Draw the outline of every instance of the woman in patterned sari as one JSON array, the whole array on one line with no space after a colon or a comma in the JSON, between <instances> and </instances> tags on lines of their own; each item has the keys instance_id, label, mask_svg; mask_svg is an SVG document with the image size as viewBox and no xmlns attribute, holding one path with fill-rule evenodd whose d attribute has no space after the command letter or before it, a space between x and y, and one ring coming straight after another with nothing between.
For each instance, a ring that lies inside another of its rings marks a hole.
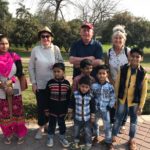
<instances>
[{"instance_id":1,"label":"woman in patterned sari","mask_svg":"<svg viewBox=\"0 0 150 150\"><path fill-rule=\"evenodd\" d=\"M2 132L5 138L5 144L11 144L11 140L14 134L15 135L16 135L18 139L18 144L19 144L23 143L25 135L27 134L27 129L25 126L24 116L22 100L20 83L19 80L20 77L23 76L22 68L21 59L16 53L10 52L8 51L9 47L9 42L7 37L3 35L0 35L0 126L2 130Z\"/></svg>"}]
</instances>

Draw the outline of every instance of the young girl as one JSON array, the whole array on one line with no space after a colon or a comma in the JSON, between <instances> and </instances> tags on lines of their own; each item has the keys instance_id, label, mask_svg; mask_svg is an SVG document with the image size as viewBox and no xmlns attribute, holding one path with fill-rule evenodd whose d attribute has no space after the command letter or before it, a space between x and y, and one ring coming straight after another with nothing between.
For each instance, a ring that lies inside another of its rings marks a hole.
<instances>
[{"instance_id":1,"label":"young girl","mask_svg":"<svg viewBox=\"0 0 150 150\"><path fill-rule=\"evenodd\" d=\"M9 46L9 42L7 37L1 34L0 39L0 126L4 135L5 139L6 137L5 144L11 144L11 140L14 134L16 134L18 138L18 142L16 143L20 144L23 143L23 139L25 136L27 132L27 128L25 126L24 116L23 107L22 101L21 90L19 79L23 74L22 70L22 66L21 59L16 53L8 52Z\"/></svg>"}]
</instances>

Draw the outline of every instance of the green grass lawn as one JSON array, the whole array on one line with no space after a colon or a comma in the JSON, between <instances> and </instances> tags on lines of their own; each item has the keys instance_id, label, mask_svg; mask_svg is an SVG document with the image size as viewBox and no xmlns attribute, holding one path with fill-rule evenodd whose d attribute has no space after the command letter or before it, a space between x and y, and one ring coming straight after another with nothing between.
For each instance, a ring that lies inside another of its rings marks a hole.
<instances>
[{"instance_id":1,"label":"green grass lawn","mask_svg":"<svg viewBox=\"0 0 150 150\"><path fill-rule=\"evenodd\" d=\"M29 88L24 92L23 93L23 100L25 108L26 116L27 119L31 118L35 118L37 114L36 109L36 103L35 96L32 92L31 87L30 85ZM143 60L142 65L146 67L150 67L150 48L145 48L144 51L145 55L144 53L144 62ZM147 100L145 105L144 112L146 114L150 114L150 80L148 83L148 91ZM30 55L31 51L24 51L24 50L22 47L21 49L17 48L13 48L12 50L17 52L22 58L26 58L30 57ZM72 75L72 72L73 68L71 67L66 67L66 75L68 76ZM27 77L28 77L28 63L24 63L24 65L23 63L24 71ZM105 54L106 54L108 50L111 46L109 44L105 44L104 46L103 44L103 49ZM62 52L62 55L64 59L64 61L68 61L69 55L68 53ZM150 74L150 71L147 73Z\"/></svg>"}]
</instances>

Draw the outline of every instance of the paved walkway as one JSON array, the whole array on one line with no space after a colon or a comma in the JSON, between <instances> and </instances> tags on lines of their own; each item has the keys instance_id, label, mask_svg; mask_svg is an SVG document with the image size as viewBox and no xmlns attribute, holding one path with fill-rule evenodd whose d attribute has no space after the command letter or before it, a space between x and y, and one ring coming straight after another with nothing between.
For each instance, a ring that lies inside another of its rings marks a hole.
<instances>
[{"instance_id":1,"label":"paved walkway","mask_svg":"<svg viewBox=\"0 0 150 150\"><path fill-rule=\"evenodd\" d=\"M46 145L46 143L47 135L43 135L43 139L38 141L34 139L34 136L36 132L37 126L35 123L28 122L27 125L27 126L29 129L29 131L24 143L21 145L17 145L16 142L16 138L13 138L12 144L11 145L7 145L3 144L4 141L1 132L0 133L0 150L49 150L47 149L56 150L68 150L72 148L70 148L66 149L62 147L58 140L58 132L57 130L55 138L54 140L55 144L53 148L48 148ZM150 115L145 115L147 116L141 116L139 117L139 121L137 129L136 139L138 146L138 150L150 150ZM129 120L129 118L126 124L126 126L127 130L125 134L119 134L118 139L118 143L115 144L115 149L118 150L128 150L127 144L128 138ZM73 141L73 137L72 130L73 126L72 122L67 122L67 139L71 142ZM106 147L100 144L97 144L92 147L92 150L99 150L99 149L103 150L107 150ZM102 134L101 138L102 140L104 136L104 135ZM101 133L103 133L102 127L101 129ZM83 146L85 145L81 145L81 147ZM102 124L102 122L99 123Z\"/></svg>"}]
</instances>

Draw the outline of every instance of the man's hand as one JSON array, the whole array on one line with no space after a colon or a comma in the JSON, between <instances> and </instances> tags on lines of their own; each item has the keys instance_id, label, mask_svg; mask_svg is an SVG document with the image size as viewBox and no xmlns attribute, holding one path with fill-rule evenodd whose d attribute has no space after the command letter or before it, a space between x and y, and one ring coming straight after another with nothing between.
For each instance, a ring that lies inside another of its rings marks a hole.
<instances>
[{"instance_id":1,"label":"man's hand","mask_svg":"<svg viewBox=\"0 0 150 150\"><path fill-rule=\"evenodd\" d=\"M85 58L88 59L92 61L96 59L95 58L94 56L89 56Z\"/></svg>"},{"instance_id":2,"label":"man's hand","mask_svg":"<svg viewBox=\"0 0 150 150\"><path fill-rule=\"evenodd\" d=\"M50 113L49 114L49 110L45 110L45 116L49 117Z\"/></svg>"}]
</instances>

